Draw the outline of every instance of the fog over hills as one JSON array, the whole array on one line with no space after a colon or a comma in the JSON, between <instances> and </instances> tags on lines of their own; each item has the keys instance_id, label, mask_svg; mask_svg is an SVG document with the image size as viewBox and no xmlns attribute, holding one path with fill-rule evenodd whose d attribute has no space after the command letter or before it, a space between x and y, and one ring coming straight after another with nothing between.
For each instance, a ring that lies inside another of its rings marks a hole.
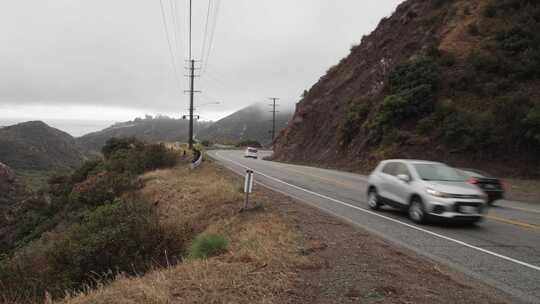
<instances>
[{"instance_id":1,"label":"fog over hills","mask_svg":"<svg viewBox=\"0 0 540 304\"><path fill-rule=\"evenodd\" d=\"M271 144L272 116L272 107L266 104L257 103L240 110L216 122L207 128L200 131L199 135L200 139L204 139L223 144L236 143L245 140L255 140L266 145ZM292 109L289 107L277 107L278 113L276 113L276 135L287 126L288 121L292 115Z\"/></svg>"}]
</instances>

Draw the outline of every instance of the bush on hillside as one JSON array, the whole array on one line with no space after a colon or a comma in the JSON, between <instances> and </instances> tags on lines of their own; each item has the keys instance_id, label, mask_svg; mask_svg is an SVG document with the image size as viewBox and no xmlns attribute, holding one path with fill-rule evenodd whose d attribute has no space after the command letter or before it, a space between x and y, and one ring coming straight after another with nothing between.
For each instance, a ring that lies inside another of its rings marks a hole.
<instances>
[{"instance_id":1,"label":"bush on hillside","mask_svg":"<svg viewBox=\"0 0 540 304\"><path fill-rule=\"evenodd\" d=\"M70 195L70 200L71 204L78 206L96 207L112 201L127 191L138 189L140 185L135 177L129 173L107 172L92 176L83 182L74 186Z\"/></svg>"},{"instance_id":2,"label":"bush on hillside","mask_svg":"<svg viewBox=\"0 0 540 304\"><path fill-rule=\"evenodd\" d=\"M136 174L141 174L147 171L174 166L177 163L178 157L177 153L168 149L163 144L154 144L138 147L133 147L129 149L121 148L110 153L104 164L104 166L107 171L114 172Z\"/></svg>"},{"instance_id":3,"label":"bush on hillside","mask_svg":"<svg viewBox=\"0 0 540 304\"><path fill-rule=\"evenodd\" d=\"M92 161L88 161L84 162L81 166L72 173L71 178L71 182L74 183L78 183L82 182L88 178L91 174L98 166L102 164L102 160L94 160Z\"/></svg>"},{"instance_id":4,"label":"bush on hillside","mask_svg":"<svg viewBox=\"0 0 540 304\"><path fill-rule=\"evenodd\" d=\"M227 249L229 244L227 240L223 236L214 234L203 234L198 235L194 240L189 250L189 258L197 259L198 258L207 258L218 255L224 253Z\"/></svg>"},{"instance_id":5,"label":"bush on hillside","mask_svg":"<svg viewBox=\"0 0 540 304\"><path fill-rule=\"evenodd\" d=\"M537 145L540 145L540 106L538 103L537 105L530 109L523 121L525 125L527 130L526 135L527 137L536 141Z\"/></svg>"},{"instance_id":6,"label":"bush on hillside","mask_svg":"<svg viewBox=\"0 0 540 304\"><path fill-rule=\"evenodd\" d=\"M119 150L127 150L140 148L144 146L144 143L133 137L127 138L110 138L105 144L102 149L102 153L106 159L115 152Z\"/></svg>"},{"instance_id":7,"label":"bush on hillside","mask_svg":"<svg viewBox=\"0 0 540 304\"><path fill-rule=\"evenodd\" d=\"M338 126L339 141L340 141L342 145L348 145L359 131L361 126L367 118L370 111L371 105L371 101L366 98L358 98L350 101L347 106L345 112L343 119L340 122Z\"/></svg>"},{"instance_id":8,"label":"bush on hillside","mask_svg":"<svg viewBox=\"0 0 540 304\"><path fill-rule=\"evenodd\" d=\"M87 286L95 286L97 280L110 280L118 273L139 274L149 269L155 262L163 260L165 250L170 254L179 253L182 238L178 235L164 230L159 224L157 212L148 203L140 201L118 201L99 207L84 218L81 223L72 225L62 234L47 234L14 256L0 260L0 282L5 290L9 290L12 294L0 293L0 297L19 297L24 299L41 298L46 290L56 296L62 296L67 291L76 291Z\"/></svg>"},{"instance_id":9,"label":"bush on hillside","mask_svg":"<svg viewBox=\"0 0 540 304\"><path fill-rule=\"evenodd\" d=\"M421 58L401 65L391 72L389 78L389 88L391 92L383 101L378 114L375 118L375 125L386 127L398 124L405 120L429 113L433 110L434 104L434 96L437 89L440 76L437 64L432 60L428 58Z\"/></svg>"}]
</instances>

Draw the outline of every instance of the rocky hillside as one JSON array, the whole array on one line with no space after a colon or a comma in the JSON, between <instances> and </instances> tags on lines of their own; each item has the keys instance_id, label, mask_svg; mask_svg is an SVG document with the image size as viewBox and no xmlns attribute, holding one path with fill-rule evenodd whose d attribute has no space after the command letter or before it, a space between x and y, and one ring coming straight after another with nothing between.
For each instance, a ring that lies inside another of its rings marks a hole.
<instances>
[{"instance_id":1,"label":"rocky hillside","mask_svg":"<svg viewBox=\"0 0 540 304\"><path fill-rule=\"evenodd\" d=\"M63 169L71 169L80 165L83 161L83 157L73 137L66 133L51 127L40 121L32 121L11 126L0 128L0 161L8 165L15 170L36 170L43 171Z\"/></svg>"},{"instance_id":2,"label":"rocky hillside","mask_svg":"<svg viewBox=\"0 0 540 304\"><path fill-rule=\"evenodd\" d=\"M266 145L271 143L272 116L271 107L261 104L254 104L225 117L207 128L202 130L199 134L200 138L223 144L234 144L246 140L254 140ZM288 121L292 115L292 111L285 109L277 109L282 111L276 114L276 134L287 126Z\"/></svg>"},{"instance_id":3,"label":"rocky hillside","mask_svg":"<svg viewBox=\"0 0 540 304\"><path fill-rule=\"evenodd\" d=\"M77 142L83 151L90 154L99 152L107 140L113 137L120 138L135 137L142 141L150 143L182 141L186 143L188 136L188 130L189 126L187 120L175 119L164 117L154 117L149 116L144 119L138 118L132 121L118 123L103 130L85 135L81 137L77 138ZM211 123L205 122L198 122L197 128L204 128Z\"/></svg>"},{"instance_id":4,"label":"rocky hillside","mask_svg":"<svg viewBox=\"0 0 540 304\"><path fill-rule=\"evenodd\" d=\"M280 135L275 148L275 157L280 160L308 163L360 171L369 171L380 159L397 157L442 160L458 166L475 167L506 176L540 176L540 31L540 5L538 1L522 0L408 0L401 4L390 18L383 19L375 31L362 39L360 44L352 48L350 55L328 71L305 95L298 105L290 125Z\"/></svg>"}]
</instances>

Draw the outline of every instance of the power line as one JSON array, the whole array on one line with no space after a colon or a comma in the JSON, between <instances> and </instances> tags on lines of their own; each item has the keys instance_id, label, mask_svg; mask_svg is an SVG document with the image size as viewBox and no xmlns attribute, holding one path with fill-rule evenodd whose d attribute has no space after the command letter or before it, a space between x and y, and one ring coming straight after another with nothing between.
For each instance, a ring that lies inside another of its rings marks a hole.
<instances>
[{"instance_id":1,"label":"power line","mask_svg":"<svg viewBox=\"0 0 540 304\"><path fill-rule=\"evenodd\" d=\"M176 80L178 86L181 87L177 67L176 61L173 49L171 44L169 32L165 10L163 4L163 0L160 0L161 13L165 34L167 40L169 51L171 61L175 80Z\"/></svg>"},{"instance_id":2,"label":"power line","mask_svg":"<svg viewBox=\"0 0 540 304\"><path fill-rule=\"evenodd\" d=\"M214 21L212 25L212 30L211 30L209 46L206 55L206 57L203 62L204 64L204 68L202 72L204 73L208 64L211 53L213 48L215 31L216 29L217 23L220 7L221 2L220 0L216 0L214 18L213 16Z\"/></svg>"},{"instance_id":3,"label":"power line","mask_svg":"<svg viewBox=\"0 0 540 304\"><path fill-rule=\"evenodd\" d=\"M208 6L206 20L205 24L203 40L202 45L200 58L203 59L204 57L206 46L207 39L208 33L208 27L210 19L210 15L212 6L212 0L208 0Z\"/></svg>"},{"instance_id":4,"label":"power line","mask_svg":"<svg viewBox=\"0 0 540 304\"><path fill-rule=\"evenodd\" d=\"M177 2L176 0L169 0L170 4L171 12L171 16L174 29L173 33L174 41L176 42L175 47L176 45L176 53L179 53L181 49L183 55L185 54L182 46L183 42L182 40L181 29L179 25L178 18L179 20Z\"/></svg>"},{"instance_id":5,"label":"power line","mask_svg":"<svg viewBox=\"0 0 540 304\"><path fill-rule=\"evenodd\" d=\"M192 0L190 0L189 3L189 58L190 62L193 58L192 57Z\"/></svg>"}]
</instances>

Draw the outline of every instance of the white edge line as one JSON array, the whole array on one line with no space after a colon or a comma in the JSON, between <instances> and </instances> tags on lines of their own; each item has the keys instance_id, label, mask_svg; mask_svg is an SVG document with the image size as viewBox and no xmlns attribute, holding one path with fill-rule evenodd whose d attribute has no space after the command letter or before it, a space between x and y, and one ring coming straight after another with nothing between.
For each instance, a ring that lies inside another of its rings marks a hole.
<instances>
[{"instance_id":1,"label":"white edge line","mask_svg":"<svg viewBox=\"0 0 540 304\"><path fill-rule=\"evenodd\" d=\"M331 201L365 213L379 217L387 220L428 234L433 236L438 237L481 252L518 264L535 270L540 271L540 267L506 256L463 242L419 227L385 216L341 201L297 186L265 174L241 164L233 160L221 156L219 152L214 153L217 157L230 162L244 168L249 169L258 174L274 181L278 182L321 198L326 199Z\"/></svg>"}]
</instances>

